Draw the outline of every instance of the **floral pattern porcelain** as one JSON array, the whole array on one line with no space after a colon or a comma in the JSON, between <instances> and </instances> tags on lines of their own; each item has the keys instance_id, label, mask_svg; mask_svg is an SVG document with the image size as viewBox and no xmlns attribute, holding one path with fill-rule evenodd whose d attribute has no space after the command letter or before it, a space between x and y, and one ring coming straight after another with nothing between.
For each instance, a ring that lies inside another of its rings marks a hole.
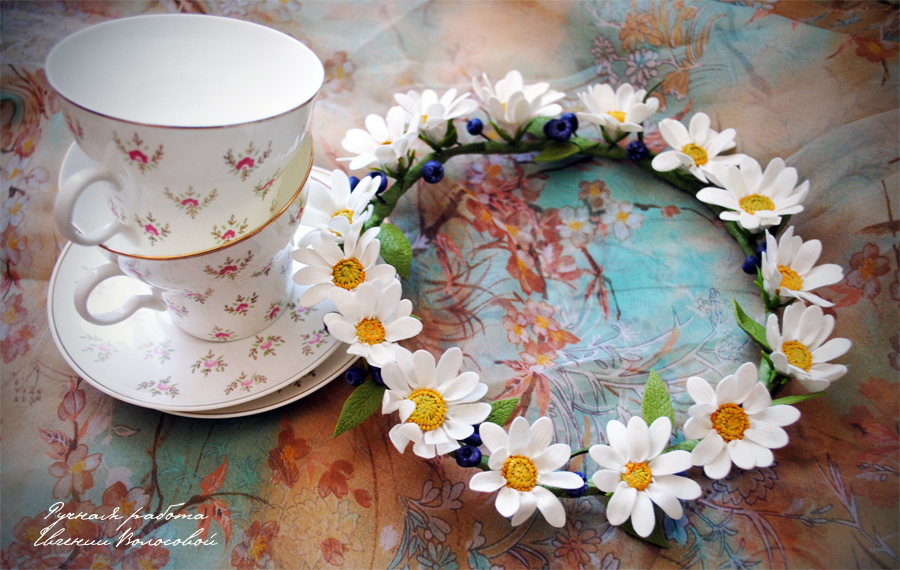
<instances>
[{"instance_id":1,"label":"floral pattern porcelain","mask_svg":"<svg viewBox=\"0 0 900 570\"><path fill-rule=\"evenodd\" d=\"M316 55L299 40L267 27L234 19L181 14L175 15L148 15L113 20L81 29L58 42L46 57L45 73L69 128L82 152L94 163L62 179L56 210L57 223L65 238L83 245L116 245L122 253L159 256L195 253L220 244L223 240L209 233L214 225L234 217L253 229L268 220L272 197L256 190L273 183L297 155L307 161L310 157L308 129L316 97L324 79L324 68ZM103 232L84 234L72 214L82 192L99 182L105 195L121 198L126 224L107 215ZM203 193L215 191L224 198L207 204L203 212L188 219L174 214L167 191L179 195L192 188ZM163 243L131 221L151 212L162 223L172 225L172 238ZM179 49L172 49L172 38L177 38ZM116 235L117 244L107 243Z\"/></svg>"},{"instance_id":2,"label":"floral pattern porcelain","mask_svg":"<svg viewBox=\"0 0 900 570\"><path fill-rule=\"evenodd\" d=\"M291 300L290 271L292 242L305 201L306 172L301 168L285 173L291 185L281 189L274 199L282 211L267 224L253 233L233 218L217 230L221 239L238 236L233 242L222 242L226 246L208 253L170 258L144 258L115 253L101 249L111 262L94 269L88 276L82 277L75 293L76 309L85 320L102 326L120 322L142 308L169 312L178 327L198 338L220 342L237 340L260 332L277 319ZM105 280L120 275L126 275L151 287L151 295L136 296L103 315L89 308L88 301L96 288ZM161 242L169 237L168 225L163 226L148 218L144 227L153 229L153 238Z\"/></svg>"},{"instance_id":3,"label":"floral pattern porcelain","mask_svg":"<svg viewBox=\"0 0 900 570\"><path fill-rule=\"evenodd\" d=\"M127 187L117 192L111 178L101 180L77 199L69 197L70 190L78 180L96 180L88 175L100 168L77 143L72 144L63 162L59 179L60 194L57 199L57 224L65 237L76 243L94 245L97 228L113 224L115 234L99 242L112 251L130 255L161 257L196 253L230 243L261 226L279 209L280 191L294 185L297 177L308 171L312 163L312 136L295 140L288 160L279 161L275 170L264 169L274 158L263 163L266 152L260 152L255 161L248 156L236 162L234 167L223 164L221 168L228 177L219 181L214 174L218 167L209 166L208 176L195 180L175 174L152 183L143 180L144 172L165 172L165 156L163 152L133 150L123 154L124 160L135 165L130 179L141 187ZM108 208L96 207L101 199L106 201ZM68 221L58 216L69 216ZM228 176L229 167L234 173Z\"/></svg>"},{"instance_id":4,"label":"floral pattern porcelain","mask_svg":"<svg viewBox=\"0 0 900 570\"><path fill-rule=\"evenodd\" d=\"M182 413L198 413L242 406L247 413L249 402L268 395L273 395L262 408L284 404L290 398L296 399L318 388L325 378L316 376L317 385L308 379L296 384L338 350L338 367L356 359L338 348L343 345L325 331L322 317L334 308L327 301L315 307L298 307L297 301L306 288L294 285L285 308L288 313L261 333L235 342L216 343L189 336L177 326L179 317L170 312L139 311L123 322L105 327L90 324L79 317L71 301L74 291L86 268L102 265L106 260L98 249L68 244L60 256L50 284L48 310L52 335L67 362L80 376L100 390L121 400L141 406ZM91 308L100 311L113 307L146 287L135 280L119 280L100 283L99 292L91 301ZM188 300L191 313L204 305ZM274 396L278 391L289 388L289 394ZM214 293L205 306L213 305Z\"/></svg>"}]
</instances>

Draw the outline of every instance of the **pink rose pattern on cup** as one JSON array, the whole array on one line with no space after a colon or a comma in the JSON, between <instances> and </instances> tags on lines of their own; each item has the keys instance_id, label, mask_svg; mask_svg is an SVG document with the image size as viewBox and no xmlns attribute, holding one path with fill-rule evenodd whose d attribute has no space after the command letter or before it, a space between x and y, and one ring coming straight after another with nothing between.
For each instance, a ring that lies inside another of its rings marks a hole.
<instances>
[{"instance_id":1,"label":"pink rose pattern on cup","mask_svg":"<svg viewBox=\"0 0 900 570\"><path fill-rule=\"evenodd\" d=\"M234 331L228 329L224 329L218 326L214 326L212 331L207 335L213 340L219 342L225 342L231 339L235 335Z\"/></svg>"},{"instance_id":2,"label":"pink rose pattern on cup","mask_svg":"<svg viewBox=\"0 0 900 570\"><path fill-rule=\"evenodd\" d=\"M272 302L267 312L266 321L274 321L279 315L283 305L279 302Z\"/></svg>"},{"instance_id":3,"label":"pink rose pattern on cup","mask_svg":"<svg viewBox=\"0 0 900 570\"><path fill-rule=\"evenodd\" d=\"M158 342L151 342L145 343L137 347L140 350L145 350L144 360L155 358L161 363L162 363L170 359L171 355L175 350L170 347L171 341L169 340Z\"/></svg>"},{"instance_id":4,"label":"pink rose pattern on cup","mask_svg":"<svg viewBox=\"0 0 900 570\"><path fill-rule=\"evenodd\" d=\"M235 301L230 305L225 305L225 312L235 315L246 316L249 310L255 308L255 304L258 300L258 294L255 292L246 297L238 295Z\"/></svg>"},{"instance_id":5,"label":"pink rose pattern on cup","mask_svg":"<svg viewBox=\"0 0 900 570\"><path fill-rule=\"evenodd\" d=\"M242 372L238 378L226 386L224 391L226 395L230 394L233 391L238 389L249 393L254 386L266 383L266 377L257 373L253 373L249 378L245 372Z\"/></svg>"},{"instance_id":6,"label":"pink rose pattern on cup","mask_svg":"<svg viewBox=\"0 0 900 570\"><path fill-rule=\"evenodd\" d=\"M214 226L211 234L216 240L217 245L225 244L237 238L238 236L243 235L248 227L247 218L240 222L232 215L230 219L220 226L218 224Z\"/></svg>"},{"instance_id":7,"label":"pink rose pattern on cup","mask_svg":"<svg viewBox=\"0 0 900 570\"><path fill-rule=\"evenodd\" d=\"M108 360L112 353L117 352L114 342L96 335L92 335L88 334L81 337L82 338L91 341L82 351L87 352L96 353L96 358L95 362L104 362Z\"/></svg>"},{"instance_id":8,"label":"pink rose pattern on cup","mask_svg":"<svg viewBox=\"0 0 900 570\"><path fill-rule=\"evenodd\" d=\"M205 267L204 272L217 278L227 278L233 280L250 264L253 258L253 251L248 251L247 257L242 260L240 259L235 260L228 256L225 262L214 269L209 264Z\"/></svg>"},{"instance_id":9,"label":"pink rose pattern on cup","mask_svg":"<svg viewBox=\"0 0 900 570\"><path fill-rule=\"evenodd\" d=\"M164 395L174 399L179 393L176 383L171 383L171 375L165 379L141 382L137 387L137 390L148 390L151 396L155 396Z\"/></svg>"},{"instance_id":10,"label":"pink rose pattern on cup","mask_svg":"<svg viewBox=\"0 0 900 570\"><path fill-rule=\"evenodd\" d=\"M212 288L207 288L203 293L197 292L190 292L186 294L187 297L196 302L200 304L205 304L206 300L215 292Z\"/></svg>"},{"instance_id":11,"label":"pink rose pattern on cup","mask_svg":"<svg viewBox=\"0 0 900 570\"><path fill-rule=\"evenodd\" d=\"M172 314L181 319L185 318L189 315L189 311L185 305L174 303L165 303Z\"/></svg>"},{"instance_id":12,"label":"pink rose pattern on cup","mask_svg":"<svg viewBox=\"0 0 900 570\"><path fill-rule=\"evenodd\" d=\"M260 335L255 335L255 341L247 355L255 360L257 360L258 355L264 356L276 356L275 349L283 345L285 341L280 335L269 335L265 337Z\"/></svg>"},{"instance_id":13,"label":"pink rose pattern on cup","mask_svg":"<svg viewBox=\"0 0 900 570\"><path fill-rule=\"evenodd\" d=\"M328 335L324 328L323 328L313 333L300 335L303 342L302 351L304 355L310 355L314 353L316 349L321 347L327 339Z\"/></svg>"},{"instance_id":14,"label":"pink rose pattern on cup","mask_svg":"<svg viewBox=\"0 0 900 570\"><path fill-rule=\"evenodd\" d=\"M176 195L170 191L169 187L165 187L164 193L175 205L179 210L183 210L194 220L196 215L212 202L218 195L217 190L213 189L205 197L197 192L190 186L186 192Z\"/></svg>"},{"instance_id":15,"label":"pink rose pattern on cup","mask_svg":"<svg viewBox=\"0 0 900 570\"><path fill-rule=\"evenodd\" d=\"M137 223L143 230L145 236L150 242L152 246L168 237L170 233L169 223L162 224L153 217L152 213L148 213L145 219L135 214L135 219Z\"/></svg>"},{"instance_id":16,"label":"pink rose pattern on cup","mask_svg":"<svg viewBox=\"0 0 900 570\"><path fill-rule=\"evenodd\" d=\"M246 151L235 156L232 149L229 149L224 157L225 163L231 167L231 173L240 176L242 181L246 181L247 178L264 163L271 153L271 142L270 140L267 150L263 152L255 148L251 141Z\"/></svg>"},{"instance_id":17,"label":"pink rose pattern on cup","mask_svg":"<svg viewBox=\"0 0 900 570\"><path fill-rule=\"evenodd\" d=\"M117 147L125 156L125 161L138 168L142 174L157 167L164 154L164 149L162 144L157 149L151 150L135 131L134 137L124 144L114 131L113 139Z\"/></svg>"},{"instance_id":18,"label":"pink rose pattern on cup","mask_svg":"<svg viewBox=\"0 0 900 570\"><path fill-rule=\"evenodd\" d=\"M279 169L268 181L258 183L254 189L254 194L258 196L263 200L264 200L269 191L282 172L283 171Z\"/></svg>"},{"instance_id":19,"label":"pink rose pattern on cup","mask_svg":"<svg viewBox=\"0 0 900 570\"><path fill-rule=\"evenodd\" d=\"M199 372L207 378L212 371L223 372L228 365L224 360L224 357L215 355L211 348L207 354L196 361L191 367L191 373Z\"/></svg>"}]
</instances>

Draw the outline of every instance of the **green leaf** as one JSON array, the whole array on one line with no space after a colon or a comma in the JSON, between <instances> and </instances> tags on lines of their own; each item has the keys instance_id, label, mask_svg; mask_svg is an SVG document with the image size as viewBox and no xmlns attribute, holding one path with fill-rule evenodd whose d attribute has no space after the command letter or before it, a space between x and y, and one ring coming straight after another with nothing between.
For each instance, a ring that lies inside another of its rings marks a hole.
<instances>
[{"instance_id":1,"label":"green leaf","mask_svg":"<svg viewBox=\"0 0 900 570\"><path fill-rule=\"evenodd\" d=\"M736 320L740 327L756 342L766 350L772 352L768 344L766 337L766 331L765 327L754 320L747 315L737 301L733 299Z\"/></svg>"},{"instance_id":2,"label":"green leaf","mask_svg":"<svg viewBox=\"0 0 900 570\"><path fill-rule=\"evenodd\" d=\"M651 370L644 392L642 404L642 412L643 418L648 425L658 418L665 416L669 418L674 426L674 409L666 385L655 370Z\"/></svg>"},{"instance_id":3,"label":"green leaf","mask_svg":"<svg viewBox=\"0 0 900 570\"><path fill-rule=\"evenodd\" d=\"M551 142L534 158L535 162L547 162L558 161L574 155L580 152L580 147L572 142Z\"/></svg>"},{"instance_id":4,"label":"green leaf","mask_svg":"<svg viewBox=\"0 0 900 570\"><path fill-rule=\"evenodd\" d=\"M387 263L393 266L404 280L408 278L411 267L412 255L412 250L410 242L399 228L389 223L383 223L380 227L381 229L377 237L381 243L381 255Z\"/></svg>"},{"instance_id":5,"label":"green leaf","mask_svg":"<svg viewBox=\"0 0 900 570\"><path fill-rule=\"evenodd\" d=\"M690 440L685 440L665 450L667 452L672 451L683 450L688 452L692 451L701 440L695 439L688 439Z\"/></svg>"},{"instance_id":6,"label":"green leaf","mask_svg":"<svg viewBox=\"0 0 900 570\"><path fill-rule=\"evenodd\" d=\"M770 358L764 352L760 362L758 378L768 390L772 390L774 386L774 381L777 376L777 372L773 366Z\"/></svg>"},{"instance_id":7,"label":"green leaf","mask_svg":"<svg viewBox=\"0 0 900 570\"><path fill-rule=\"evenodd\" d=\"M491 403L491 412L485 421L488 422L494 423L501 426L505 424L517 406L520 400L517 396L509 399L499 400Z\"/></svg>"},{"instance_id":8,"label":"green leaf","mask_svg":"<svg viewBox=\"0 0 900 570\"><path fill-rule=\"evenodd\" d=\"M333 434L334 439L358 425L380 408L386 387L376 384L370 377L352 392L345 402Z\"/></svg>"},{"instance_id":9,"label":"green leaf","mask_svg":"<svg viewBox=\"0 0 900 570\"><path fill-rule=\"evenodd\" d=\"M788 405L804 401L822 396L826 393L824 392L819 392L806 394L796 395L783 397L772 401L770 405Z\"/></svg>"}]
</instances>

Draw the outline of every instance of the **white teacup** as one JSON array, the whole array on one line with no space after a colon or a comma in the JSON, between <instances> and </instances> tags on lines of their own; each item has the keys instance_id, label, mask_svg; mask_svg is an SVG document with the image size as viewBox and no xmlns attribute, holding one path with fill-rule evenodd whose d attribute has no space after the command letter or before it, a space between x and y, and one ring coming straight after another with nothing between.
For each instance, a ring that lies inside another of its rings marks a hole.
<instances>
[{"instance_id":1,"label":"white teacup","mask_svg":"<svg viewBox=\"0 0 900 570\"><path fill-rule=\"evenodd\" d=\"M50 85L58 92L67 124L81 149L98 165L71 176L61 186L56 205L56 221L66 238L83 245L100 245L117 235L123 253L153 256L184 254L209 249L250 231L269 219L281 176L307 136L314 100L324 80L324 69L318 58L304 44L274 29L234 19L199 15L152 15L114 20L86 28L60 41L47 56L45 68ZM102 181L111 215L108 223L91 233L79 233L71 216L84 190Z\"/></svg>"},{"instance_id":2,"label":"white teacup","mask_svg":"<svg viewBox=\"0 0 900 570\"><path fill-rule=\"evenodd\" d=\"M123 321L142 308L169 312L177 326L189 334L209 341L230 341L256 334L274 322L282 312L293 290L291 271L293 240L305 202L305 190L310 168L310 164L295 160L284 173L285 180L277 198L278 212L260 227L228 244L197 254L166 257L150 257L118 253L100 247L111 262L94 269L78 282L74 299L77 312L87 321L96 325L110 325ZM150 294L133 296L117 309L101 314L93 314L88 307L90 295L104 280L125 275L150 286Z\"/></svg>"}]
</instances>

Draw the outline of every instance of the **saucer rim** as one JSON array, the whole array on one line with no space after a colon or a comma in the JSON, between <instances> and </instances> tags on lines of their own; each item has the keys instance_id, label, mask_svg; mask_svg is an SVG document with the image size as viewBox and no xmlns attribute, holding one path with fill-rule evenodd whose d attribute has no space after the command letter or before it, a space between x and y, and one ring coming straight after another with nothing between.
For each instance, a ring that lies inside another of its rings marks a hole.
<instances>
[{"instance_id":1,"label":"saucer rim","mask_svg":"<svg viewBox=\"0 0 900 570\"><path fill-rule=\"evenodd\" d=\"M68 242L57 259L48 285L47 304L48 328L60 354L73 371L93 387L118 400L144 408L155 409L148 400L140 400L128 395L118 392L87 373L74 357L70 353L69 347L62 341L54 311L56 305L54 298L57 288L57 279L64 262L74 245L79 249L90 250L91 246L81 246ZM308 366L298 373L290 372L288 378L277 382L257 392L254 392L226 404L190 404L175 406L169 410L184 411L210 411L246 403L272 393L312 371L338 349L345 349L345 344L336 339L334 343L324 351ZM241 339L228 343L215 343L196 338L181 331L186 337L221 347L246 340ZM276 326L282 320L279 319L269 327ZM75 315L77 319L83 323L83 319ZM175 324L169 325L180 331Z\"/></svg>"}]
</instances>

